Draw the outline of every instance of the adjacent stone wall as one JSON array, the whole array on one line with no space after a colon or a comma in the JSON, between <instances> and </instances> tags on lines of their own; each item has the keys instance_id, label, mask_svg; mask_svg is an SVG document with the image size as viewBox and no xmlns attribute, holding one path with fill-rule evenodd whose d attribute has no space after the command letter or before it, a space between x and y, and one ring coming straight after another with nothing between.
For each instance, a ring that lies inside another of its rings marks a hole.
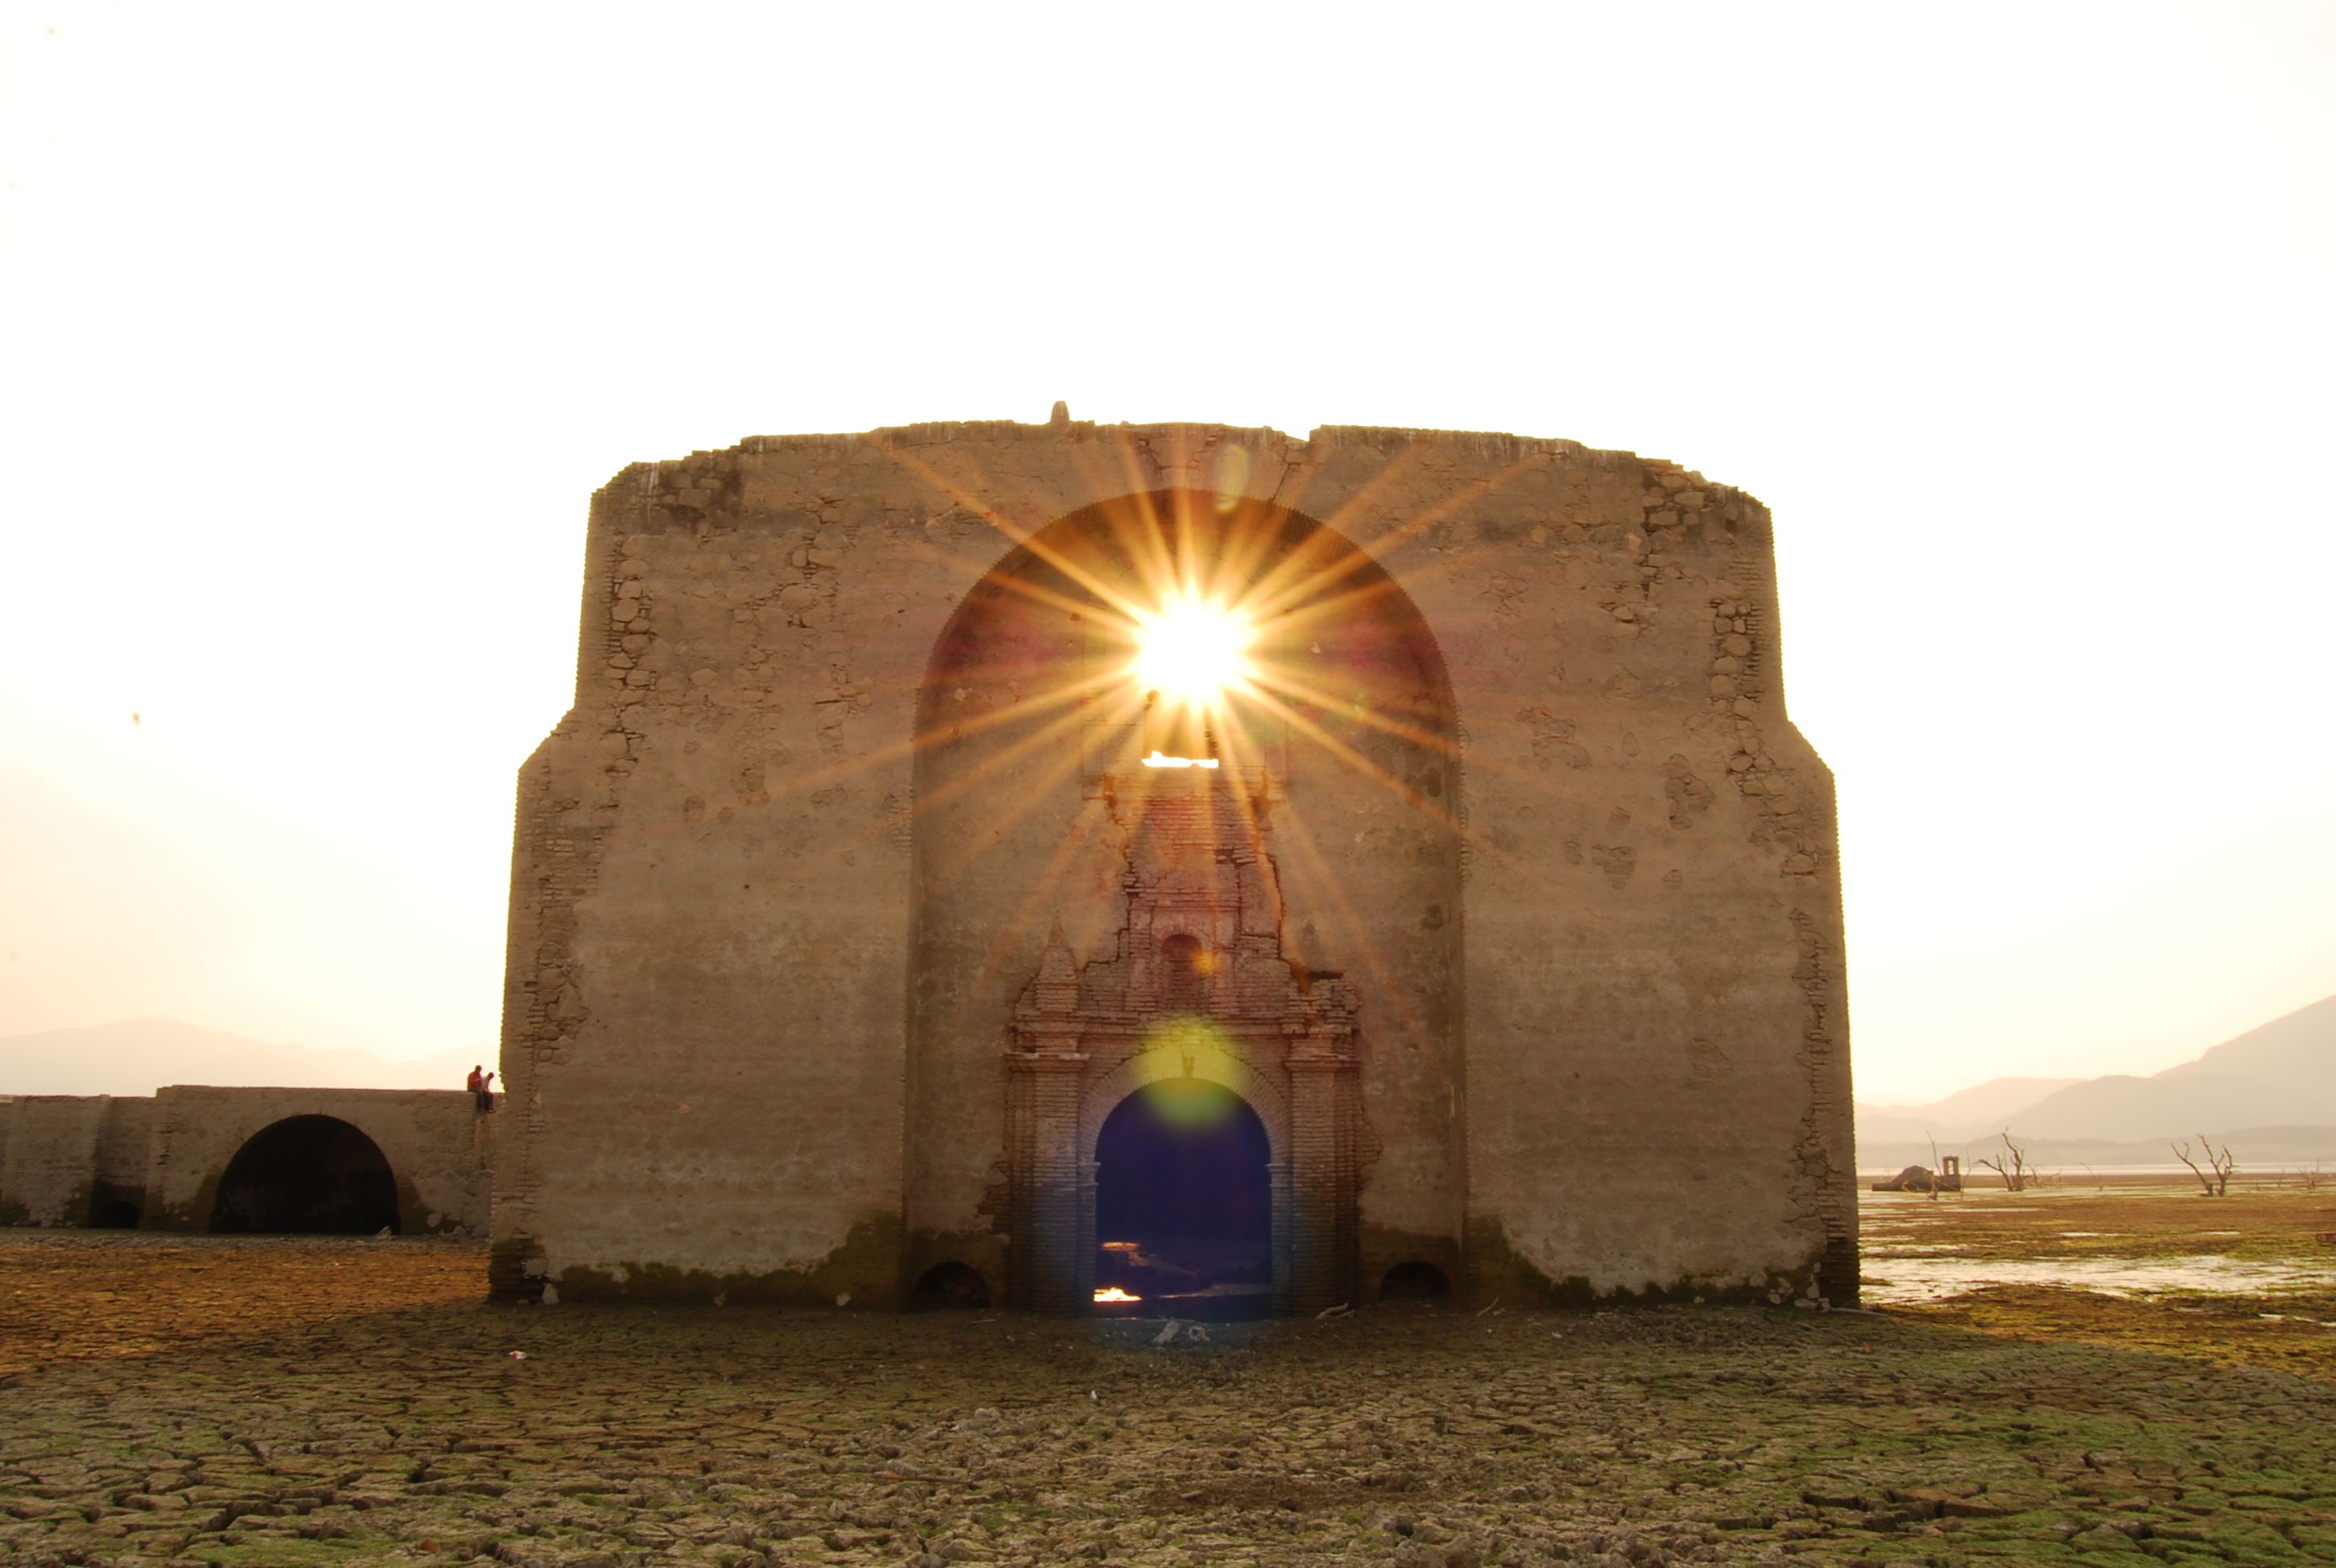
<instances>
[{"instance_id":1,"label":"adjacent stone wall","mask_svg":"<svg viewBox=\"0 0 2336 1568\"><path fill-rule=\"evenodd\" d=\"M367 1135L381 1150L396 1178L400 1226L405 1235L487 1229L497 1115L477 1114L468 1091L248 1088L175 1086L158 1091L144 1179L146 1229L199 1231L208 1229L219 1178L243 1144L266 1127L295 1115L326 1115L344 1121Z\"/></svg>"},{"instance_id":2,"label":"adjacent stone wall","mask_svg":"<svg viewBox=\"0 0 2336 1568\"><path fill-rule=\"evenodd\" d=\"M89 1223L92 1193L98 1176L100 1148L113 1100L111 1096L19 1096L0 1111L8 1124L4 1164L0 1164L0 1223L78 1226Z\"/></svg>"},{"instance_id":3,"label":"adjacent stone wall","mask_svg":"<svg viewBox=\"0 0 2336 1568\"><path fill-rule=\"evenodd\" d=\"M477 1114L468 1092L182 1086L166 1087L151 1097L18 1096L0 1107L0 1224L131 1226L170 1231L206 1231L219 1179L248 1139L271 1125L295 1115L326 1115L346 1122L371 1138L387 1160L397 1183L400 1226L405 1234L487 1231L496 1115Z\"/></svg>"},{"instance_id":4,"label":"adjacent stone wall","mask_svg":"<svg viewBox=\"0 0 2336 1568\"><path fill-rule=\"evenodd\" d=\"M496 1169L496 1278L501 1289L895 1300L907 1266L959 1254L991 1272L1005 1089L975 1070L1048 934L1043 916L989 932L969 1022L947 1057L920 1057L911 1021L920 907L910 852L937 803L917 796L917 701L935 646L959 602L1017 546L1076 511L1131 495L1181 491L1272 503L1343 534L1402 585L1449 668L1457 756L1436 784L1456 834L1454 907L1370 900L1331 936L1339 865L1383 852L1368 835L1338 842L1310 882L1282 866L1292 946L1306 963L1361 974L1364 948L1406 952L1425 922L1447 922L1455 978L1412 998L1410 1027L1387 1005L1358 1013L1363 1104L1382 1141L1358 1197L1368 1260L1424 1257L1456 1269L1479 1297L1669 1293L1854 1300L1855 1271L1847 1044L1831 777L1785 713L1767 515L1756 501L1663 462L1506 435L1329 427L1308 438L1212 426L1106 427L1056 422L915 426L856 436L770 437L623 472L593 500L577 704L521 773L505 1006L506 1155ZM1001 1128L992 1148L963 1147L968 1125ZM1011 783L997 786L996 811L1024 820Z\"/></svg>"},{"instance_id":5,"label":"adjacent stone wall","mask_svg":"<svg viewBox=\"0 0 2336 1568\"><path fill-rule=\"evenodd\" d=\"M114 1097L108 1110L99 1143L87 1223L113 1229L138 1226L143 1219L145 1184L157 1103L151 1097Z\"/></svg>"}]
</instances>

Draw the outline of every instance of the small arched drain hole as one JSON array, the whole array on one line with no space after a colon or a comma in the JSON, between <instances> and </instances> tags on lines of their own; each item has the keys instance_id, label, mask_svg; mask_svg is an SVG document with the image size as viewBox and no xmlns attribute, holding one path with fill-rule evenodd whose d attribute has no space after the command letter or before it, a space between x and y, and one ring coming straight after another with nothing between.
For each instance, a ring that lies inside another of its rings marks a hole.
<instances>
[{"instance_id":1,"label":"small arched drain hole","mask_svg":"<svg viewBox=\"0 0 2336 1568\"><path fill-rule=\"evenodd\" d=\"M988 1287L980 1273L964 1262L949 1261L935 1265L921 1275L913 1291L910 1305L912 1310L986 1310L989 1305Z\"/></svg>"},{"instance_id":2,"label":"small arched drain hole","mask_svg":"<svg viewBox=\"0 0 2336 1568\"><path fill-rule=\"evenodd\" d=\"M1387 1270L1382 1280L1379 1291L1379 1300L1392 1301L1415 1301L1446 1297L1450 1294L1450 1284L1443 1270L1430 1262L1415 1260L1397 1263Z\"/></svg>"}]
</instances>

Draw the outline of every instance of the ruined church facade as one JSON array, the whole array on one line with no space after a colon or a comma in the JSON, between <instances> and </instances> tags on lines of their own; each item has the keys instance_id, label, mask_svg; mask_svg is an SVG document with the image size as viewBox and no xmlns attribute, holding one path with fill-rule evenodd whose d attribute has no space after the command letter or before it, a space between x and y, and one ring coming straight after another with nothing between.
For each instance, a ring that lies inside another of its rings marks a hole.
<instances>
[{"instance_id":1,"label":"ruined church facade","mask_svg":"<svg viewBox=\"0 0 2336 1568\"><path fill-rule=\"evenodd\" d=\"M1850 1088L1832 778L1785 712L1768 516L1757 501L1669 463L1559 441L1448 432L1097 424L916 425L848 436L774 436L622 472L592 502L575 706L521 773L492 1223L499 1291L889 1305L940 1298L1085 1312L1131 1257L1184 1291L1212 1271L1274 1312L1370 1301L1399 1281L1514 1302L1672 1296L1852 1303L1857 1290ZM1189 581L1254 613L1253 681L1211 717L1172 716L1128 667L1146 602ZM1153 1157L1152 1186L1233 1182L1203 1202L1254 1227L1254 1263L1148 1259L1140 1228L1174 1224L1128 1173ZM1174 1125L1129 1130L1134 1107L1182 1095L1216 1119L1178 1166Z\"/></svg>"}]
</instances>

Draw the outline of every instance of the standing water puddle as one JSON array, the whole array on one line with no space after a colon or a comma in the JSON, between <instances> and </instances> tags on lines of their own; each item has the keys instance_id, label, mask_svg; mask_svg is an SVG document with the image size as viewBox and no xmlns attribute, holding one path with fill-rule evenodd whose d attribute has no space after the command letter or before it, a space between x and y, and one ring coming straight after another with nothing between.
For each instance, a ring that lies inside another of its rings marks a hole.
<instances>
[{"instance_id":1,"label":"standing water puddle","mask_svg":"<svg viewBox=\"0 0 2336 1568\"><path fill-rule=\"evenodd\" d=\"M2164 1261L2136 1260L2078 1260L2018 1261L1973 1259L1952 1255L1952 1249L1885 1246L1865 1254L1862 1299L1866 1305L1918 1304L1935 1301L1991 1285L2056 1285L2127 1298L2192 1293L2253 1293L2285 1289L2327 1287L2331 1271L2297 1264L2198 1258Z\"/></svg>"}]
</instances>

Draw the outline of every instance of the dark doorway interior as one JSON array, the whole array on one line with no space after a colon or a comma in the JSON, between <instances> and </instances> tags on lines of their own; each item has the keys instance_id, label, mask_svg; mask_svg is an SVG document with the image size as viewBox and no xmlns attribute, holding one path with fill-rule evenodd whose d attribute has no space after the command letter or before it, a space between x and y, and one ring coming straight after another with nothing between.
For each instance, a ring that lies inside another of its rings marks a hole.
<instances>
[{"instance_id":1,"label":"dark doorway interior","mask_svg":"<svg viewBox=\"0 0 2336 1568\"><path fill-rule=\"evenodd\" d=\"M1133 1314L1225 1319L1267 1316L1270 1311L1272 1284L1269 1143L1261 1121L1242 1098L1218 1085L1190 1077L1160 1081L1127 1097L1108 1116L1097 1139L1095 1211L1097 1310Z\"/></svg>"},{"instance_id":2,"label":"dark doorway interior","mask_svg":"<svg viewBox=\"0 0 2336 1568\"><path fill-rule=\"evenodd\" d=\"M220 1181L209 1224L211 1232L298 1234L367 1234L399 1230L395 1182L388 1163L376 1144L359 1129L335 1117L310 1115L280 1120L257 1134L237 1153Z\"/></svg>"}]
</instances>

